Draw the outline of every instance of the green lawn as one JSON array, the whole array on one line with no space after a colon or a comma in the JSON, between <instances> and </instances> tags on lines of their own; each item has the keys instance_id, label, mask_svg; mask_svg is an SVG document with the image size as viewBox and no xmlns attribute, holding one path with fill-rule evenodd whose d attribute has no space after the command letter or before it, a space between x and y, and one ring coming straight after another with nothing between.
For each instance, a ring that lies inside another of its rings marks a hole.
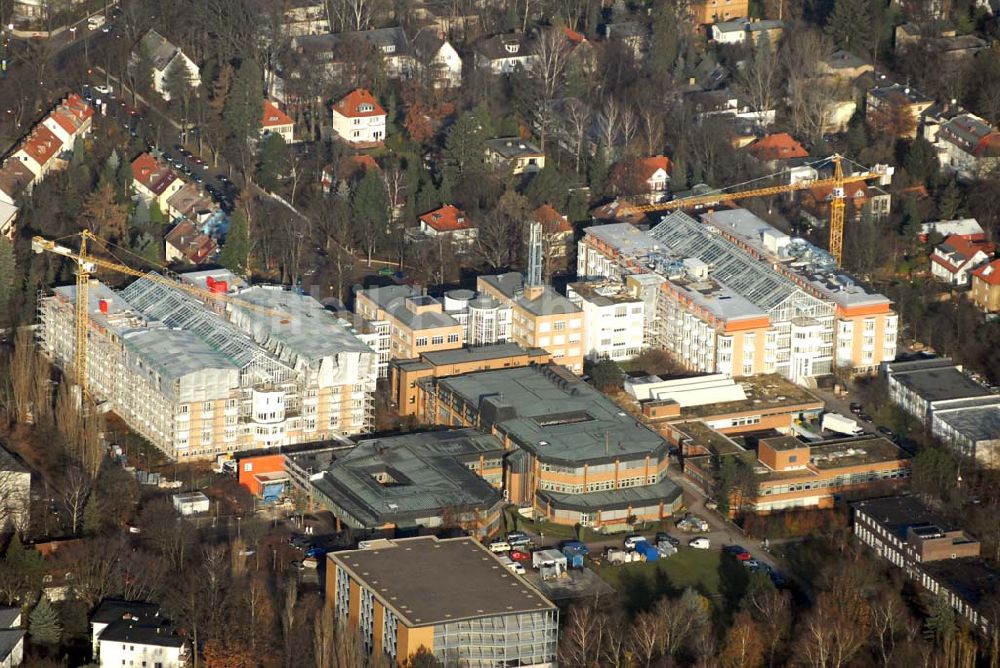
<instances>
[{"instance_id":1,"label":"green lawn","mask_svg":"<svg viewBox=\"0 0 1000 668\"><path fill-rule=\"evenodd\" d=\"M674 556L654 562L642 562L610 566L603 564L596 569L602 578L620 592L626 609L633 611L645 609L656 599L663 595L677 596L689 586L712 600L739 598L745 590L748 580L748 571L731 557L723 557L721 552L698 550L682 546Z\"/></svg>"}]
</instances>

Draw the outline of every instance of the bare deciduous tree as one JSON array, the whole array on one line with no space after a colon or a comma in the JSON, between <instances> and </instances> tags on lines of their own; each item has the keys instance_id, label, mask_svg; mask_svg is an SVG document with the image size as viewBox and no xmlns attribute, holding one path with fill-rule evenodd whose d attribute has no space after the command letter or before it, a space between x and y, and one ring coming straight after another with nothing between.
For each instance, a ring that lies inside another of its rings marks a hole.
<instances>
[{"instance_id":1,"label":"bare deciduous tree","mask_svg":"<svg viewBox=\"0 0 1000 668\"><path fill-rule=\"evenodd\" d=\"M77 465L71 465L68 469L59 490L60 498L70 520L71 530L74 535L78 532L82 519L84 507L91 488L92 479L83 468Z\"/></svg>"},{"instance_id":2,"label":"bare deciduous tree","mask_svg":"<svg viewBox=\"0 0 1000 668\"><path fill-rule=\"evenodd\" d=\"M561 29L553 28L541 32L534 44L535 61L530 71L537 89L530 94L535 105L536 125L538 130L541 150L544 151L547 137L556 120L553 105L565 83L565 75L570 53L569 43Z\"/></svg>"},{"instance_id":3,"label":"bare deciduous tree","mask_svg":"<svg viewBox=\"0 0 1000 668\"><path fill-rule=\"evenodd\" d=\"M778 58L770 42L766 37L762 37L753 48L748 58L741 62L735 78L736 87L745 96L750 107L758 114L773 110L778 93L778 86L780 78L780 71Z\"/></svg>"},{"instance_id":4,"label":"bare deciduous tree","mask_svg":"<svg viewBox=\"0 0 1000 668\"><path fill-rule=\"evenodd\" d=\"M574 171L580 173L581 159L584 151L586 134L591 118L591 109L589 105L576 97L565 100L561 110L562 132L564 139L574 155Z\"/></svg>"}]
</instances>

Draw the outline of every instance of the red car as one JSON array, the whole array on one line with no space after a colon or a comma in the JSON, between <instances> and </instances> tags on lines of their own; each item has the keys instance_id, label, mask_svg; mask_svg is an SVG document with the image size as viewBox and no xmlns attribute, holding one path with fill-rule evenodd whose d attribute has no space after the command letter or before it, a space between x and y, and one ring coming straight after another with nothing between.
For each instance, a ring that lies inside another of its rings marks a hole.
<instances>
[{"instance_id":1,"label":"red car","mask_svg":"<svg viewBox=\"0 0 1000 668\"><path fill-rule=\"evenodd\" d=\"M745 551L735 554L736 560L743 562L750 560L752 555L748 552Z\"/></svg>"},{"instance_id":2,"label":"red car","mask_svg":"<svg viewBox=\"0 0 1000 668\"><path fill-rule=\"evenodd\" d=\"M509 558L516 562L527 562L531 560L531 553L521 550L512 550L509 554Z\"/></svg>"}]
</instances>

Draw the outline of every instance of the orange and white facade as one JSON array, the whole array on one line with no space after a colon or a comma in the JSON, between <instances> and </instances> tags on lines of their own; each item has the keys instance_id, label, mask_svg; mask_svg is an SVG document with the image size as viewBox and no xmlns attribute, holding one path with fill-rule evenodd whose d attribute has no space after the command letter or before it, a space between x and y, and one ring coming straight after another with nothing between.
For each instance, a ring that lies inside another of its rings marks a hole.
<instances>
[{"instance_id":1,"label":"orange and white facade","mask_svg":"<svg viewBox=\"0 0 1000 668\"><path fill-rule=\"evenodd\" d=\"M352 144L370 144L384 141L386 134L386 113L377 100L368 90L358 88L353 91L333 105L332 114L333 129L340 138Z\"/></svg>"},{"instance_id":2,"label":"orange and white facade","mask_svg":"<svg viewBox=\"0 0 1000 668\"><path fill-rule=\"evenodd\" d=\"M624 280L630 275L655 273L665 278L656 305L653 346L669 349L692 370L727 374L735 378L775 372L797 383L808 383L810 378L831 373L838 366L857 372L873 372L882 361L895 358L898 318L887 297L869 292L838 271L827 254L799 239L793 240L743 209L707 213L701 223L677 211L647 233L625 223L590 227L578 247L578 277Z\"/></svg>"}]
</instances>

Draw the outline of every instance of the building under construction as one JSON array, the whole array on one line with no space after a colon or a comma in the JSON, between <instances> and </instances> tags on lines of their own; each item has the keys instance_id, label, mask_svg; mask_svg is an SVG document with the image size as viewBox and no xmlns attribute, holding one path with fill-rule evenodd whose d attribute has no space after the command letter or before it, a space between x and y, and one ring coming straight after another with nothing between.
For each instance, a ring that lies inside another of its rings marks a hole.
<instances>
[{"instance_id":1,"label":"building under construction","mask_svg":"<svg viewBox=\"0 0 1000 668\"><path fill-rule=\"evenodd\" d=\"M88 390L95 401L105 402L135 430L177 460L202 459L245 449L274 447L369 432L372 427L378 356L350 326L311 298L273 286L235 287L232 275L225 271L192 273L181 280L235 298L226 303L206 303L170 287L142 277L118 292L97 281L91 281L88 298L89 324L87 358ZM40 337L44 349L59 364L69 369L74 358L74 313L76 286L64 286L40 301Z\"/></svg>"}]
</instances>

